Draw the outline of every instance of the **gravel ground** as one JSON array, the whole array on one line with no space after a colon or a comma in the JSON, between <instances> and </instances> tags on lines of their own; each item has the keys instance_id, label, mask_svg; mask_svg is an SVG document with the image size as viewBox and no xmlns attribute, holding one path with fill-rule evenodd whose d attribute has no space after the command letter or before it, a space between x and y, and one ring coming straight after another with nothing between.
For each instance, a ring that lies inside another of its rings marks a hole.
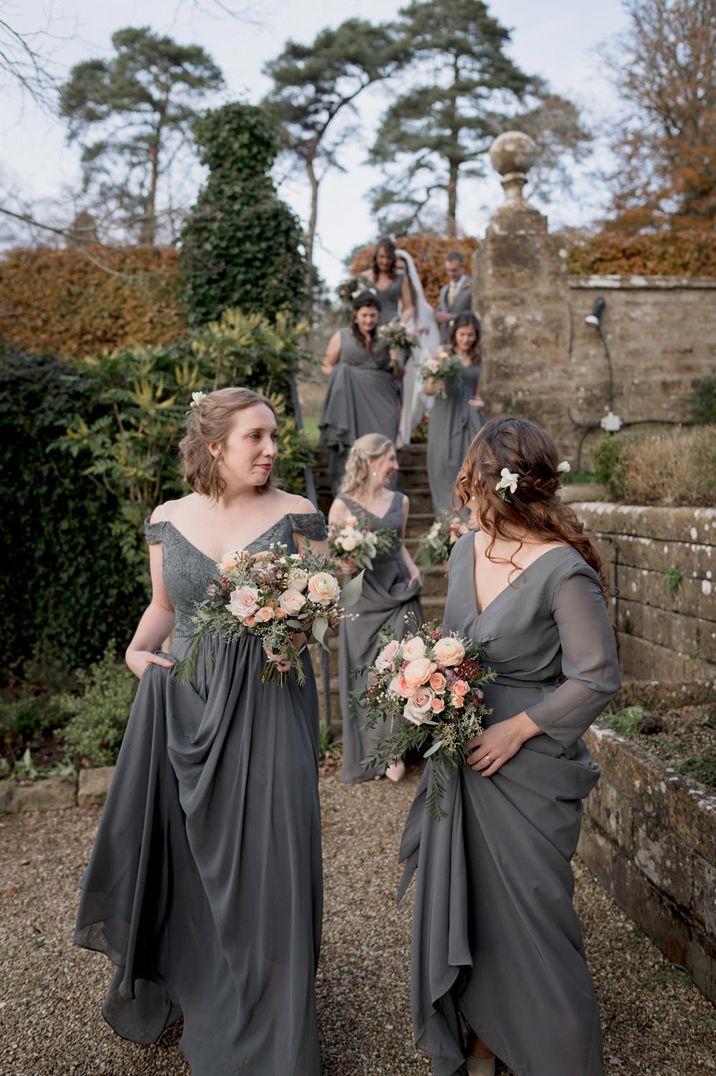
<instances>
[{"instance_id":1,"label":"gravel ground","mask_svg":"<svg viewBox=\"0 0 716 1076\"><path fill-rule=\"evenodd\" d=\"M76 887L86 862L98 818L98 810L77 810L7 817L0 821L0 842L3 849L0 886L0 1076L188 1076L189 1070L177 1050L174 1032L152 1047L139 1047L117 1038L103 1022L99 1009L110 971L105 957L73 949L69 941L76 901ZM396 911L393 896L399 872L394 861L400 830L418 778L413 773L397 788L384 781L346 788L331 770L321 778L325 844L326 894L324 941L318 987L324 1076L429 1076L429 1064L412 1048L408 995L409 901ZM698 1076L716 1071L714 1011L683 971L669 964L638 928L612 903L580 863L576 863L577 898L604 1023L606 1071L625 1076Z\"/></svg>"}]
</instances>

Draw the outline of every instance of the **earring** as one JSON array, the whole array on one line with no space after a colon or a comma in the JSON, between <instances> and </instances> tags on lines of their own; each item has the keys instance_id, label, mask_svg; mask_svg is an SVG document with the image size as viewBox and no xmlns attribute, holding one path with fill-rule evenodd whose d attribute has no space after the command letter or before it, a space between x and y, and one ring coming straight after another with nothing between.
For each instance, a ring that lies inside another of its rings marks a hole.
<instances>
[{"instance_id":1,"label":"earring","mask_svg":"<svg viewBox=\"0 0 716 1076\"><path fill-rule=\"evenodd\" d=\"M371 473L372 476L375 477L377 476L377 471L373 470Z\"/></svg>"}]
</instances>

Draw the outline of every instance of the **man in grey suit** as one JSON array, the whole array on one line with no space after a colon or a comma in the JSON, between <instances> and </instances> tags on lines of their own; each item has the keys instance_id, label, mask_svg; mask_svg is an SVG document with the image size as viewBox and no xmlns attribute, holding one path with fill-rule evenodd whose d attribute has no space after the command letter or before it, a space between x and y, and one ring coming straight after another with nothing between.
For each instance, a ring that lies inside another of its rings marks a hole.
<instances>
[{"instance_id":1,"label":"man in grey suit","mask_svg":"<svg viewBox=\"0 0 716 1076\"><path fill-rule=\"evenodd\" d=\"M438 309L435 315L439 330L441 342L446 347L449 343L451 324L458 314L472 311L472 290L471 279L465 272L465 263L464 256L459 252L449 252L445 260L445 269L449 280L440 290Z\"/></svg>"}]
</instances>

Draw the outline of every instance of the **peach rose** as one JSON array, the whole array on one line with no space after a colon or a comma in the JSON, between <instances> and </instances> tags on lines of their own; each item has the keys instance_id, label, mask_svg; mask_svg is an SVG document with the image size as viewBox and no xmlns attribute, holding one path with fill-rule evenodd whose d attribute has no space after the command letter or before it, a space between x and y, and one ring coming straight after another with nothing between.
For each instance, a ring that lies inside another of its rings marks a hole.
<instances>
[{"instance_id":1,"label":"peach rose","mask_svg":"<svg viewBox=\"0 0 716 1076\"><path fill-rule=\"evenodd\" d=\"M238 560L241 555L240 551L232 551L232 552L225 554L217 564L217 567L220 573L224 574L234 570L238 567Z\"/></svg>"},{"instance_id":2,"label":"peach rose","mask_svg":"<svg viewBox=\"0 0 716 1076\"><path fill-rule=\"evenodd\" d=\"M418 725L430 720L432 713L432 704L435 697L432 691L428 686L418 688L407 701L403 713L405 718L413 723Z\"/></svg>"},{"instance_id":3,"label":"peach rose","mask_svg":"<svg viewBox=\"0 0 716 1076\"><path fill-rule=\"evenodd\" d=\"M243 619L252 614L254 614L258 606L259 593L256 588L245 585L231 592L230 596L230 600L227 606L230 613L239 619Z\"/></svg>"},{"instance_id":4,"label":"peach rose","mask_svg":"<svg viewBox=\"0 0 716 1076\"><path fill-rule=\"evenodd\" d=\"M456 695L465 696L470 690L469 684L464 680L458 680L451 686L451 692Z\"/></svg>"},{"instance_id":5,"label":"peach rose","mask_svg":"<svg viewBox=\"0 0 716 1076\"><path fill-rule=\"evenodd\" d=\"M457 709L464 707L465 703L464 696L452 694L450 700L452 706Z\"/></svg>"},{"instance_id":6,"label":"peach rose","mask_svg":"<svg viewBox=\"0 0 716 1076\"><path fill-rule=\"evenodd\" d=\"M286 619L288 615L281 607L274 609L274 618L277 620L281 620Z\"/></svg>"},{"instance_id":7,"label":"peach rose","mask_svg":"<svg viewBox=\"0 0 716 1076\"><path fill-rule=\"evenodd\" d=\"M434 672L430 678L429 682L431 687L436 693L441 694L443 693L446 687L446 678L441 672Z\"/></svg>"},{"instance_id":8,"label":"peach rose","mask_svg":"<svg viewBox=\"0 0 716 1076\"><path fill-rule=\"evenodd\" d=\"M396 640L392 640L380 651L375 660L375 666L378 672L384 672L390 669L394 668L395 661L400 649L400 643Z\"/></svg>"},{"instance_id":9,"label":"peach rose","mask_svg":"<svg viewBox=\"0 0 716 1076\"><path fill-rule=\"evenodd\" d=\"M254 626L256 622L256 618L252 615L245 618L243 623L249 628Z\"/></svg>"},{"instance_id":10,"label":"peach rose","mask_svg":"<svg viewBox=\"0 0 716 1076\"><path fill-rule=\"evenodd\" d=\"M405 699L409 699L413 693L411 689L407 684L401 673L391 680L388 689L389 692Z\"/></svg>"},{"instance_id":11,"label":"peach rose","mask_svg":"<svg viewBox=\"0 0 716 1076\"><path fill-rule=\"evenodd\" d=\"M436 697L432 700L431 708L433 713L439 713L443 712L445 708L445 704L444 699Z\"/></svg>"},{"instance_id":12,"label":"peach rose","mask_svg":"<svg viewBox=\"0 0 716 1076\"><path fill-rule=\"evenodd\" d=\"M433 651L433 656L436 662L446 667L453 666L460 664L464 658L465 652L463 645L456 639L452 637L443 637L434 644Z\"/></svg>"},{"instance_id":13,"label":"peach rose","mask_svg":"<svg viewBox=\"0 0 716 1076\"><path fill-rule=\"evenodd\" d=\"M274 612L272 608L268 606L265 606L258 609L255 614L255 621L258 623L265 623L274 618Z\"/></svg>"},{"instance_id":14,"label":"peach rose","mask_svg":"<svg viewBox=\"0 0 716 1076\"><path fill-rule=\"evenodd\" d=\"M406 661L410 662L418 658L424 657L426 648L424 642L418 635L403 642L403 655Z\"/></svg>"},{"instance_id":15,"label":"peach rose","mask_svg":"<svg viewBox=\"0 0 716 1076\"><path fill-rule=\"evenodd\" d=\"M253 559L255 563L262 563L268 559L272 558L273 554L270 550L263 550L253 554Z\"/></svg>"},{"instance_id":16,"label":"peach rose","mask_svg":"<svg viewBox=\"0 0 716 1076\"><path fill-rule=\"evenodd\" d=\"M403 670L403 675L408 686L414 690L418 687L427 683L433 673L436 669L436 665L431 661L423 656L408 663Z\"/></svg>"},{"instance_id":17,"label":"peach rose","mask_svg":"<svg viewBox=\"0 0 716 1076\"><path fill-rule=\"evenodd\" d=\"M280 595L279 600L280 609L292 616L297 615L306 603L306 598L297 590L289 588Z\"/></svg>"},{"instance_id":18,"label":"peach rose","mask_svg":"<svg viewBox=\"0 0 716 1076\"><path fill-rule=\"evenodd\" d=\"M314 603L325 607L330 605L336 601L340 594L340 588L336 579L329 572L318 572L309 578L308 583L308 598Z\"/></svg>"}]
</instances>

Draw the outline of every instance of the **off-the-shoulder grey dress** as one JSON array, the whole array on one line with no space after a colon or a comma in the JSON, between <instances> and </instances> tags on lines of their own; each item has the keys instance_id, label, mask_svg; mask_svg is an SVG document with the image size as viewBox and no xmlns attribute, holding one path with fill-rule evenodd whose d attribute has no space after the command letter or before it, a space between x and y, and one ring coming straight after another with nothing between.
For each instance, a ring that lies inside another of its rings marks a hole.
<instances>
[{"instance_id":1,"label":"off-the-shoulder grey dress","mask_svg":"<svg viewBox=\"0 0 716 1076\"><path fill-rule=\"evenodd\" d=\"M342 621L339 631L339 688L341 705L343 746L341 780L347 783L356 783L373 778L384 770L365 770L361 763L388 730L385 722L380 722L372 729L364 729L364 713L360 707L354 714L350 702L350 694L363 692L367 676L353 677L354 670L372 663L381 648L377 638L383 628L390 626L399 639L413 628L405 624L405 616L412 613L422 623L422 611L417 584L408 585L409 571L401 553L401 539L404 493L395 491L389 508L383 516L377 516L343 493L338 496L358 519L375 530L381 529L392 530L396 536L391 548L374 559L371 569L365 572L361 597L349 612L359 614L357 618Z\"/></svg>"},{"instance_id":2,"label":"off-the-shoulder grey dress","mask_svg":"<svg viewBox=\"0 0 716 1076\"><path fill-rule=\"evenodd\" d=\"M261 684L262 648L257 637L247 636L234 645L205 639L191 684L177 685L170 670L151 663L142 675L83 886L74 939L79 946L104 952L117 967L102 1012L117 1033L136 1042L153 1042L183 1014L181 1047L195 1076L318 1076L320 1068L314 989L322 913L322 869L317 774L318 708L310 661L304 660L307 684L300 689L293 674L286 685ZM216 565L167 521L146 526L148 543L163 542L163 578L176 612L176 638L169 655L178 659L188 654L192 611L215 575ZM246 548L255 552L280 541L293 549L293 531L323 539L327 530L319 513L284 516Z\"/></svg>"},{"instance_id":3,"label":"off-the-shoulder grey dress","mask_svg":"<svg viewBox=\"0 0 716 1076\"><path fill-rule=\"evenodd\" d=\"M319 422L321 447L327 451L329 476L335 493L342 478L348 453L355 440L367 433L377 433L394 441L397 434L399 415L398 407L397 382L393 376L388 348L377 339L371 352L358 342L350 329L341 329L340 334L340 359L329 375L328 388Z\"/></svg>"},{"instance_id":4,"label":"off-the-shoulder grey dress","mask_svg":"<svg viewBox=\"0 0 716 1076\"><path fill-rule=\"evenodd\" d=\"M435 397L429 420L427 456L428 477L435 514L451 509L453 485L471 442L486 420L483 411L473 408L468 402L476 393L481 367L479 363L465 367L464 376L458 386L448 386L446 398Z\"/></svg>"},{"instance_id":5,"label":"off-the-shoulder grey dress","mask_svg":"<svg viewBox=\"0 0 716 1076\"><path fill-rule=\"evenodd\" d=\"M491 1049L521 1076L601 1076L602 1066L599 1016L572 899L573 881L570 862L579 834L583 801L600 775L580 736L619 689L620 678L614 637L596 574L572 547L557 547L542 554L480 613L477 609L474 582L474 537L469 533L457 541L451 556L444 628L488 642L486 661L499 675L485 690L493 724L525 711L544 732L529 741L489 779L465 766L450 782L442 805L448 816L438 820L425 808L426 772L409 815L399 855L406 864L403 888L417 871L412 943L411 991L414 1034L417 1045L431 1055L435 1076L464 1076L461 1015Z\"/></svg>"}]
</instances>

